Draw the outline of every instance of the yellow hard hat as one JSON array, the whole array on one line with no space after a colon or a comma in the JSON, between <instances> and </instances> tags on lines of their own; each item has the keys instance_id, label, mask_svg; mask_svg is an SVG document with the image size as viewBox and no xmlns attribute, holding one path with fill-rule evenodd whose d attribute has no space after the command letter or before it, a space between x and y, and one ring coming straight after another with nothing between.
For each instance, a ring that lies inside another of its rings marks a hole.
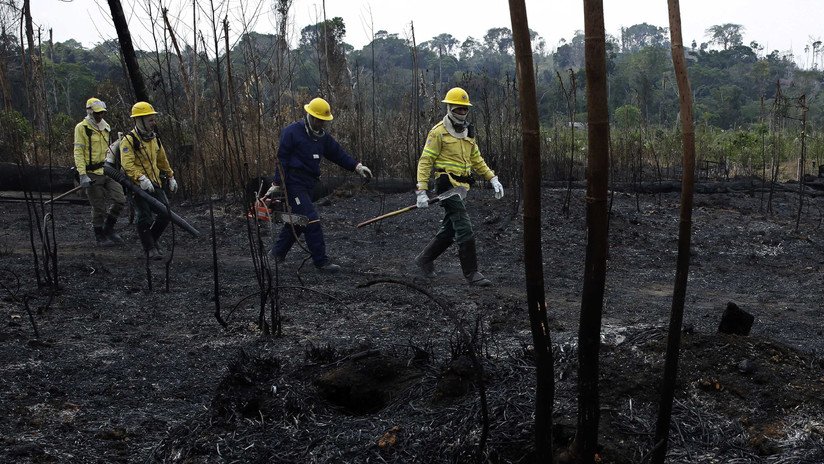
<instances>
[{"instance_id":1,"label":"yellow hard hat","mask_svg":"<svg viewBox=\"0 0 824 464\"><path fill-rule=\"evenodd\" d=\"M315 98L304 106L305 111L312 116L322 120L329 121L333 119L330 106L328 102L322 98Z\"/></svg>"},{"instance_id":2,"label":"yellow hard hat","mask_svg":"<svg viewBox=\"0 0 824 464\"><path fill-rule=\"evenodd\" d=\"M90 108L94 113L107 112L107 108L105 102L104 102L100 100L95 100L97 101L92 102L90 106Z\"/></svg>"},{"instance_id":3,"label":"yellow hard hat","mask_svg":"<svg viewBox=\"0 0 824 464\"><path fill-rule=\"evenodd\" d=\"M447 92L444 99L443 98L442 103L465 106L472 106L470 102L469 97L466 91L459 87L454 87Z\"/></svg>"},{"instance_id":4,"label":"yellow hard hat","mask_svg":"<svg viewBox=\"0 0 824 464\"><path fill-rule=\"evenodd\" d=\"M89 98L86 103L86 109L91 109L93 103L101 101L97 98L93 97L91 98Z\"/></svg>"},{"instance_id":5,"label":"yellow hard hat","mask_svg":"<svg viewBox=\"0 0 824 464\"><path fill-rule=\"evenodd\" d=\"M134 104L131 111L131 118L152 115L157 114L152 105L146 102L141 101Z\"/></svg>"}]
</instances>

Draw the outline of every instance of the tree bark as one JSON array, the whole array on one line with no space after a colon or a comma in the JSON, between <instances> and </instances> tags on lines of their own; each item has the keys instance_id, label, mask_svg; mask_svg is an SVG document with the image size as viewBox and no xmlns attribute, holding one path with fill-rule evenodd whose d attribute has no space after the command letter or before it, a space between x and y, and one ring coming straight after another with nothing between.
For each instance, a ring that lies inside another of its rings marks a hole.
<instances>
[{"instance_id":1,"label":"tree bark","mask_svg":"<svg viewBox=\"0 0 824 464\"><path fill-rule=\"evenodd\" d=\"M679 0L668 0L669 17L671 36L671 51L679 93L680 112L683 136L683 170L679 228L677 264L670 319L663 381L655 435L655 446L652 452L652 462L662 464L666 458L668 437L678 368L682 322L689 268L691 233L691 220L694 194L695 144L691 93L682 39Z\"/></svg>"},{"instance_id":2,"label":"tree bark","mask_svg":"<svg viewBox=\"0 0 824 464\"><path fill-rule=\"evenodd\" d=\"M151 100L141 73L139 67L128 26L120 0L108 0L114 25L118 36L118 39L127 69L134 93L136 101L144 101L149 102Z\"/></svg>"},{"instance_id":3,"label":"tree bark","mask_svg":"<svg viewBox=\"0 0 824 464\"><path fill-rule=\"evenodd\" d=\"M549 464L552 460L552 414L554 398L554 369L550 334L547 319L547 311L544 290L543 262L541 244L540 137L533 60L525 4L524 0L509 0L520 96L523 149L524 258L528 311L535 350L537 380L535 414L535 434L536 462Z\"/></svg>"},{"instance_id":4,"label":"tree bark","mask_svg":"<svg viewBox=\"0 0 824 464\"><path fill-rule=\"evenodd\" d=\"M587 88L588 148L587 219L588 236L578 338L578 425L575 442L575 453L579 463L595 463L598 439L599 413L599 391L598 386L600 335L606 271L608 223L609 125L604 21L602 0L584 0L585 38L585 53Z\"/></svg>"}]
</instances>

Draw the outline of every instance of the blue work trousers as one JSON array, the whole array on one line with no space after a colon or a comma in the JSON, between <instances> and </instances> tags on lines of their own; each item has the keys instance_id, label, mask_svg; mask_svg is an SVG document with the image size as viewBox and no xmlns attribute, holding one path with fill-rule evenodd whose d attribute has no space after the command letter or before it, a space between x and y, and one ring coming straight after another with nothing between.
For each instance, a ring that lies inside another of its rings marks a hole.
<instances>
[{"instance_id":1,"label":"blue work trousers","mask_svg":"<svg viewBox=\"0 0 824 464\"><path fill-rule=\"evenodd\" d=\"M326 253L324 237L318 214L312 202L311 194L312 189L306 186L298 185L287 185L286 193L292 213L307 217L309 223L306 227L285 223L272 250L277 257L284 258L301 234L305 234L306 243L314 264L319 267L328 263L329 259Z\"/></svg>"}]
</instances>

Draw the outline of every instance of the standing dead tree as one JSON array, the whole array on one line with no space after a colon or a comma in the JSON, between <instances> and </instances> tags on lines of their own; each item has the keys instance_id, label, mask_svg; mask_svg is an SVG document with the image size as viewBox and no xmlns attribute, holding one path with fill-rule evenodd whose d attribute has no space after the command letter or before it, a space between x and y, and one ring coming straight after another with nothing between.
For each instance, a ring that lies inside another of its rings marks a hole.
<instances>
[{"instance_id":1,"label":"standing dead tree","mask_svg":"<svg viewBox=\"0 0 824 464\"><path fill-rule=\"evenodd\" d=\"M43 82L43 75L41 65L40 47L35 43L30 0L24 0L22 10L26 41L28 47L26 63L28 63L30 74L26 83L26 87L28 91L29 105L33 107L34 123L35 127L42 133L46 133L46 124L44 112L46 108L44 94L41 90Z\"/></svg>"},{"instance_id":2,"label":"standing dead tree","mask_svg":"<svg viewBox=\"0 0 824 464\"><path fill-rule=\"evenodd\" d=\"M798 100L798 104L801 110L801 121L802 125L800 138L801 140L801 146L798 176L799 185L798 200L798 207L796 221L795 231L798 232L803 206L803 202L805 182L806 147L807 114L808 108L806 101L806 96L802 95Z\"/></svg>"},{"instance_id":3,"label":"standing dead tree","mask_svg":"<svg viewBox=\"0 0 824 464\"><path fill-rule=\"evenodd\" d=\"M139 67L128 26L120 0L108 0L114 25L116 30L121 50L127 69L134 93L136 101L151 101Z\"/></svg>"},{"instance_id":4,"label":"standing dead tree","mask_svg":"<svg viewBox=\"0 0 824 464\"><path fill-rule=\"evenodd\" d=\"M774 140L774 155L770 201L767 208L772 213L772 193L778 180L782 158L781 154L784 147L782 136L787 127L787 120L801 122L800 134L797 136L800 143L800 153L797 166L797 177L799 185L798 196L798 207L796 221L796 231L799 227L804 203L805 176L807 145L806 141L807 135L807 116L809 108L807 104L806 94L798 97L790 97L783 94L779 80L776 89L776 93L772 108Z\"/></svg>"},{"instance_id":5,"label":"standing dead tree","mask_svg":"<svg viewBox=\"0 0 824 464\"><path fill-rule=\"evenodd\" d=\"M773 214L772 203L781 165L783 142L782 143L783 121L780 116L782 109L780 104L783 100L780 81L776 81L776 95L773 102L771 123L772 139L772 163L770 177L770 187L767 204L767 211Z\"/></svg>"},{"instance_id":6,"label":"standing dead tree","mask_svg":"<svg viewBox=\"0 0 824 464\"><path fill-rule=\"evenodd\" d=\"M683 170L676 274L668 333L666 358L655 435L655 444L651 452L652 462L662 464L666 458L668 437L678 369L681 332L690 260L691 231L694 188L695 152L695 137L693 121L692 98L681 32L680 5L679 0L668 0L671 41L671 51L678 87L683 141Z\"/></svg>"},{"instance_id":7,"label":"standing dead tree","mask_svg":"<svg viewBox=\"0 0 824 464\"><path fill-rule=\"evenodd\" d=\"M519 84L523 154L522 176L523 180L524 261L528 311L535 352L537 383L535 409L535 434L536 462L549 463L552 459L552 414L554 398L554 368L544 289L543 262L541 243L540 135L533 61L526 9L524 0L509 0L516 60L517 76Z\"/></svg>"},{"instance_id":8,"label":"standing dead tree","mask_svg":"<svg viewBox=\"0 0 824 464\"><path fill-rule=\"evenodd\" d=\"M24 137L22 131L16 131L14 127L4 128L4 132L0 137L6 146L16 152L18 175L25 194L28 215L29 235L36 276L38 286L49 286L51 296L59 290L58 280L57 251L53 210L54 206L47 213L42 192L35 199L35 187L24 182L26 166L31 164L38 168L41 161L40 152L44 139L48 157L49 190L53 184L52 173L52 145L48 114L45 103L46 99L40 37L38 32L37 46L35 43L30 1L24 0L21 12L21 57L25 80L24 84L29 105L33 108L34 128L29 137ZM22 39L25 34L28 50L23 44ZM27 154L26 146L31 147L32 155ZM41 259L43 268L42 281L40 271Z\"/></svg>"},{"instance_id":9,"label":"standing dead tree","mask_svg":"<svg viewBox=\"0 0 824 464\"><path fill-rule=\"evenodd\" d=\"M585 35L585 67L586 73L588 136L586 217L588 236L578 338L578 410L577 431L573 449L579 463L593 463L596 459L600 410L598 382L600 339L608 246L608 185L609 163L609 119L606 62L606 48L603 6L602 0L584 0Z\"/></svg>"},{"instance_id":10,"label":"standing dead tree","mask_svg":"<svg viewBox=\"0 0 824 464\"><path fill-rule=\"evenodd\" d=\"M569 162L567 176L567 189L562 206L562 211L566 217L569 217L574 163L574 158L576 149L575 138L575 109L577 105L577 89L576 76L574 70L569 69L570 88L568 92L564 85L562 75L556 71L560 86L566 100L568 116L568 123L570 131Z\"/></svg>"}]
</instances>

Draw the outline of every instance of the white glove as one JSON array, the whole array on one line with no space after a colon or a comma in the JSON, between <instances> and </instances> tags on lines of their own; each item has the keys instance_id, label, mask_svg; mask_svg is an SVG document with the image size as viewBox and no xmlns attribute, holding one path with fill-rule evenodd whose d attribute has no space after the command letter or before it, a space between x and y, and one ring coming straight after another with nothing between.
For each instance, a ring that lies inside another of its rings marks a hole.
<instances>
[{"instance_id":1,"label":"white glove","mask_svg":"<svg viewBox=\"0 0 824 464\"><path fill-rule=\"evenodd\" d=\"M497 176L494 176L490 181L491 184L494 190L494 194L496 199L501 199L504 195L504 189Z\"/></svg>"},{"instance_id":2,"label":"white glove","mask_svg":"<svg viewBox=\"0 0 824 464\"><path fill-rule=\"evenodd\" d=\"M148 191L148 192L153 193L155 189L152 183L145 175L141 175L138 179L139 184L141 189Z\"/></svg>"},{"instance_id":3,"label":"white glove","mask_svg":"<svg viewBox=\"0 0 824 464\"><path fill-rule=\"evenodd\" d=\"M178 184L174 177L169 177L168 180L169 189L172 193L176 192L178 188Z\"/></svg>"},{"instance_id":4,"label":"white glove","mask_svg":"<svg viewBox=\"0 0 824 464\"><path fill-rule=\"evenodd\" d=\"M91 186L92 182L88 175L84 174L80 176L79 181L80 186L84 188L88 188Z\"/></svg>"},{"instance_id":5,"label":"white glove","mask_svg":"<svg viewBox=\"0 0 824 464\"><path fill-rule=\"evenodd\" d=\"M429 205L429 199L425 190L417 190L416 192L417 198L416 203L417 201L417 207L420 208L427 208Z\"/></svg>"},{"instance_id":6,"label":"white glove","mask_svg":"<svg viewBox=\"0 0 824 464\"><path fill-rule=\"evenodd\" d=\"M263 196L263 198L271 198L282 189L281 188L280 186L273 183Z\"/></svg>"},{"instance_id":7,"label":"white glove","mask_svg":"<svg viewBox=\"0 0 824 464\"><path fill-rule=\"evenodd\" d=\"M355 171L363 177L366 178L371 178L372 176L371 170L367 167L360 163L359 162L355 168Z\"/></svg>"}]
</instances>

